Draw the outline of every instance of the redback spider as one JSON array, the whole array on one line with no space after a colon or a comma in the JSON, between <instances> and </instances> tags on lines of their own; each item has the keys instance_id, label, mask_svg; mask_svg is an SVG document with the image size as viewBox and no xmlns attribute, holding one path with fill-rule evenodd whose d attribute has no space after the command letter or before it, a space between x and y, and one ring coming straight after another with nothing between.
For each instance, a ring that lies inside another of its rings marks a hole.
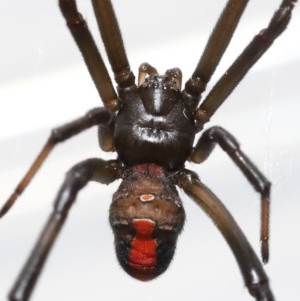
<instances>
[{"instance_id":1,"label":"redback spider","mask_svg":"<svg viewBox=\"0 0 300 301\"><path fill-rule=\"evenodd\" d=\"M102 37L118 87L116 93L83 19L77 11L75 1L60 1L60 6L69 27L81 51L105 107L93 109L79 119L54 129L40 154L1 211L1 217L6 213L27 185L55 145L94 125L99 127L99 144L104 151L117 151L117 160L88 159L76 165L69 171L56 199L54 209L29 259L10 293L10 300L28 300L51 247L79 190L91 180L106 184L122 178L120 186L114 195L110 211L110 222L114 232L117 256L122 267L132 276L141 280L150 280L164 272L173 256L178 235L182 229L185 215L176 185L199 204L213 220L229 244L237 261L249 292L257 300L274 300L266 275L259 261L244 235L230 214L215 195L200 181L195 173L184 168L184 163L188 160L195 163L201 163L208 157L217 143L230 156L261 196L261 250L263 262L268 261L270 183L241 150L235 138L221 127L213 127L203 132L200 138L194 138L252 66L287 26L295 1L283 1L267 28L260 32L199 104L201 95L215 70L229 42L248 1L229 0L212 34L201 58L191 78L183 86L180 69L170 69L163 75L158 75L156 69L145 63L140 66L137 84L128 63L112 8L108 1L92 1Z\"/></svg>"}]
</instances>

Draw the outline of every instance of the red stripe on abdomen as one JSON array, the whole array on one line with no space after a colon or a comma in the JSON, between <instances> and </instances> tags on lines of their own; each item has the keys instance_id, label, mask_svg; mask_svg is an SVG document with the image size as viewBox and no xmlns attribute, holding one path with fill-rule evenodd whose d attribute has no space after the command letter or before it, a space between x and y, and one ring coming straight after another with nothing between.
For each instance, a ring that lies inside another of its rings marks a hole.
<instances>
[{"instance_id":1,"label":"red stripe on abdomen","mask_svg":"<svg viewBox=\"0 0 300 301\"><path fill-rule=\"evenodd\" d=\"M155 222L149 219L133 219L133 225L136 231L136 234L131 244L131 248L129 254L129 265L132 269L132 276L141 280L149 280L155 277L155 269L157 261L156 255L157 245L157 241L152 238L152 234L155 227Z\"/></svg>"}]
</instances>

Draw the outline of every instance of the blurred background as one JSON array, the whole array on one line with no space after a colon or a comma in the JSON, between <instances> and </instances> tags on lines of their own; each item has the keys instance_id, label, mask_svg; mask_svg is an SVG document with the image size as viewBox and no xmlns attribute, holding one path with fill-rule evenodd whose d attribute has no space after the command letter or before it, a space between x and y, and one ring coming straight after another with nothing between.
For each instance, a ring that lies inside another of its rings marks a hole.
<instances>
[{"instance_id":1,"label":"blurred background","mask_svg":"<svg viewBox=\"0 0 300 301\"><path fill-rule=\"evenodd\" d=\"M225 241L209 219L195 204L181 193L187 216L185 228L180 238L174 260L166 273L154 281L143 283L130 278L120 268L115 258L112 233L108 223L108 211L112 195L119 183L105 186L92 183L80 193L67 222L55 245L31 300L128 300L228 300L253 300L245 287L235 260ZM4 203L45 142L52 128L82 115L90 109L102 105L78 50L65 25L56 1L12 0L1 4L0 15L1 38L0 71L0 204ZM300 165L299 155L300 143L299 97L300 41L300 8L296 7L289 28L252 70L215 115L207 126L222 125L240 141L242 148L272 182L271 249L270 263L265 267L277 300L288 300L300 296L299 277L300 262L298 256L300 249L299 233L300 223L299 181ZM170 0L160 1L124 1L113 1L122 31L130 64L136 75L140 64L146 60L162 73L169 68L177 66L182 69L185 82L192 73L225 1ZM0 222L0 300L4 300L12 284L28 255L52 208L52 202L67 170L76 163L89 157L114 158L114 154L104 154L99 151L95 127L56 148L17 204ZM255 250L259 255L259 196L223 152L218 147L203 165L187 164L187 167L198 172L201 178L223 201L239 223ZM213 84L256 33L266 26L281 1L275 0L263 1L253 0L249 4L231 44L209 87ZM99 44L99 48L103 50L89 1L79 1L78 6Z\"/></svg>"}]
</instances>

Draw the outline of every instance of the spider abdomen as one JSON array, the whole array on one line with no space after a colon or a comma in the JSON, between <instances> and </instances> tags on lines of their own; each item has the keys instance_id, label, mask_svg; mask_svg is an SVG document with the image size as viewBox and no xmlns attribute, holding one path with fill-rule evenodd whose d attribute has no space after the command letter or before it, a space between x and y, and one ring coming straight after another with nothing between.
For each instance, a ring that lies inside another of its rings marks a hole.
<instances>
[{"instance_id":1,"label":"spider abdomen","mask_svg":"<svg viewBox=\"0 0 300 301\"><path fill-rule=\"evenodd\" d=\"M162 168L153 164L144 164L129 168L126 172L126 176L114 196L110 211L110 221L115 237L115 246L118 260L125 271L134 278L145 281L153 279L165 271L169 265L173 257L178 236L182 229L184 223L185 215L183 207L178 195L176 188L166 176Z\"/></svg>"}]
</instances>

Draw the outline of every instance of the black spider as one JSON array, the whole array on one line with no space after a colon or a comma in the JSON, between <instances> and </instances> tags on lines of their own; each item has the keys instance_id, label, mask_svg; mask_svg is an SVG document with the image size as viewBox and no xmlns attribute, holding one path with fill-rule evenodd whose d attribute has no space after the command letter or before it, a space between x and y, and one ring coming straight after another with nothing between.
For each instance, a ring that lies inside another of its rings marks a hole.
<instances>
[{"instance_id":1,"label":"black spider","mask_svg":"<svg viewBox=\"0 0 300 301\"><path fill-rule=\"evenodd\" d=\"M94 125L98 126L98 137L101 150L117 152L117 160L88 159L76 165L69 171L56 199L53 211L36 245L9 296L9 300L28 300L52 246L79 191L91 180L106 184L121 178L122 182L114 196L110 210L110 223L113 229L118 260L127 273L140 280L153 279L166 270L174 254L177 238L183 227L185 214L176 186L184 190L212 219L227 241L238 263L246 285L251 295L258 301L274 300L266 275L259 260L231 215L219 200L199 179L195 173L184 168L185 161L189 160L195 163L200 163L207 159L216 144L220 145L238 166L252 185L261 194L261 249L263 262L268 261L270 183L241 150L235 138L221 127L213 127L205 131L194 146L195 136L237 85L249 70L287 26L296 0L283 0L279 8L274 14L269 25L256 36L211 90L200 104L201 95L215 70L230 40L247 3L240 0L229 0L210 37L203 54L192 76L181 90L182 72L177 68L170 69L163 75L159 75L155 68L146 63L140 66L137 85L129 66L115 15L109 0L93 0L93 5L104 45L117 83L117 94L113 88L110 78L85 21L77 10L75 0L60 0L59 4L68 26L81 52L105 107L93 109L81 118L53 130L46 144L29 170L0 212L0 218L9 210L56 144L69 138Z\"/></svg>"}]
</instances>

